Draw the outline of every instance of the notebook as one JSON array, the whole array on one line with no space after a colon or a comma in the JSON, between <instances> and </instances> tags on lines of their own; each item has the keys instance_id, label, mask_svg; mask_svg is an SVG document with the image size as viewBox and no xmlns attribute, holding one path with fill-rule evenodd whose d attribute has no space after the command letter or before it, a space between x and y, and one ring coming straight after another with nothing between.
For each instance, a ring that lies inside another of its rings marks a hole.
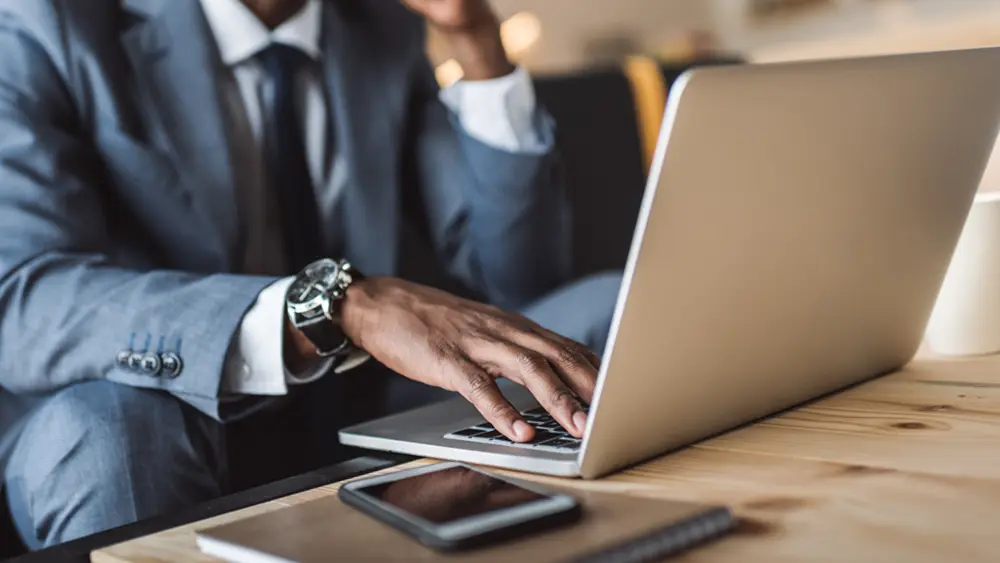
<instances>
[{"instance_id":1,"label":"notebook","mask_svg":"<svg viewBox=\"0 0 1000 563\"><path fill-rule=\"evenodd\" d=\"M726 507L566 489L565 492L578 498L583 508L583 517L572 525L526 536L508 542L467 551L445 554L427 548L408 536L344 504L334 495L223 525L197 531L197 544L204 554L234 563L308 563L338 561L415 561L484 562L517 561L574 563L607 562L634 563L659 560L687 550L725 534L735 526L735 519Z\"/></svg>"}]
</instances>

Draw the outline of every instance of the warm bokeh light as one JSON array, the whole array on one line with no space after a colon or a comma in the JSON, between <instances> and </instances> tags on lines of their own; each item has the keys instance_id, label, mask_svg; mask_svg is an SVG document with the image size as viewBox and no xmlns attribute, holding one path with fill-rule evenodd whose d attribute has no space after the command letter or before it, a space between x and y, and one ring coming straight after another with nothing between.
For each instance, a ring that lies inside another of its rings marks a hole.
<instances>
[{"instance_id":1,"label":"warm bokeh light","mask_svg":"<svg viewBox=\"0 0 1000 563\"><path fill-rule=\"evenodd\" d=\"M460 64L454 59L449 59L438 66L435 73L438 84L444 87L451 85L461 79L464 74Z\"/></svg>"},{"instance_id":2,"label":"warm bokeh light","mask_svg":"<svg viewBox=\"0 0 1000 563\"><path fill-rule=\"evenodd\" d=\"M516 57L529 49L537 42L541 35L541 23L538 17L530 12L518 12L501 24L501 39L505 49L509 56Z\"/></svg>"}]
</instances>

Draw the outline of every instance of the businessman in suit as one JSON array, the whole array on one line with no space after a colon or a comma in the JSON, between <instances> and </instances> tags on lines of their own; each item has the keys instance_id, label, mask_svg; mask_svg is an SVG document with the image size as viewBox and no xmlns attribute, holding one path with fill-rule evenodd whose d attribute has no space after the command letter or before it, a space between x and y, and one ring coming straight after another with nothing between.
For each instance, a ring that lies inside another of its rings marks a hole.
<instances>
[{"instance_id":1,"label":"businessman in suit","mask_svg":"<svg viewBox=\"0 0 1000 563\"><path fill-rule=\"evenodd\" d=\"M501 378L526 386L572 435L581 435L601 350L620 279L615 275L569 281L569 232L566 190L557 171L551 119L534 101L531 81L503 55L497 20L485 0L0 0L0 471L15 524L29 548L39 548L223 495L227 473L242 470L227 464L221 423L299 406L286 398L298 392L333 413L368 400L340 383L367 366L383 365L419 385L461 394L514 441L530 440L534 432L503 397L496 381ZM424 54L425 20L450 42L466 79L440 92Z\"/></svg>"}]
</instances>

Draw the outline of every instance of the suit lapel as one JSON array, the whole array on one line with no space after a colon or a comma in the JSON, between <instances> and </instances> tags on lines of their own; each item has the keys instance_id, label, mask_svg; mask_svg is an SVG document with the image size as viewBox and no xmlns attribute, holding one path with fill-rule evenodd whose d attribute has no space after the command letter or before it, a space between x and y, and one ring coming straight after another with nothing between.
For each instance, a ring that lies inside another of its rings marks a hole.
<instances>
[{"instance_id":1,"label":"suit lapel","mask_svg":"<svg viewBox=\"0 0 1000 563\"><path fill-rule=\"evenodd\" d=\"M322 35L324 68L335 140L335 149L344 157L338 160L349 168L341 202L345 255L363 272L370 275L388 275L396 272L400 213L399 208L399 186L398 143L405 85L400 83L401 72L394 73L393 61L384 60L384 46L379 45L377 33L368 27L362 16L348 21L331 1L324 5Z\"/></svg>"},{"instance_id":2,"label":"suit lapel","mask_svg":"<svg viewBox=\"0 0 1000 563\"><path fill-rule=\"evenodd\" d=\"M139 97L153 107L154 114L196 211L203 216L223 241L229 258L237 245L239 221L233 183L231 148L227 135L229 123L224 116L218 81L224 68L197 0L124 0L125 7L140 16L140 21L123 33L122 42L135 74Z\"/></svg>"}]
</instances>

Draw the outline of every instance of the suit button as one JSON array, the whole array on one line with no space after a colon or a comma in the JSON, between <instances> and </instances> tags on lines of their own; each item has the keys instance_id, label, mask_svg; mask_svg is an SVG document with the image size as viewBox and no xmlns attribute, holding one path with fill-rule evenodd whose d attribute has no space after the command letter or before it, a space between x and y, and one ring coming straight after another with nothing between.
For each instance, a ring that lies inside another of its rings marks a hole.
<instances>
[{"instance_id":1,"label":"suit button","mask_svg":"<svg viewBox=\"0 0 1000 563\"><path fill-rule=\"evenodd\" d=\"M117 353L116 358L116 363L120 366L124 368L128 368L128 363L130 358L132 354L132 350L122 350Z\"/></svg>"},{"instance_id":2,"label":"suit button","mask_svg":"<svg viewBox=\"0 0 1000 563\"><path fill-rule=\"evenodd\" d=\"M148 375L155 376L159 374L161 367L161 359L155 354L148 354L143 357L140 363L142 371Z\"/></svg>"},{"instance_id":3,"label":"suit button","mask_svg":"<svg viewBox=\"0 0 1000 563\"><path fill-rule=\"evenodd\" d=\"M180 374L183 368L183 364L179 356L172 352L167 352L160 355L160 360L162 367L162 375L169 378L175 378Z\"/></svg>"},{"instance_id":4,"label":"suit button","mask_svg":"<svg viewBox=\"0 0 1000 563\"><path fill-rule=\"evenodd\" d=\"M134 352L129 356L127 362L127 366L130 370L135 371L139 371L141 368L141 363L144 356L141 354Z\"/></svg>"}]
</instances>

